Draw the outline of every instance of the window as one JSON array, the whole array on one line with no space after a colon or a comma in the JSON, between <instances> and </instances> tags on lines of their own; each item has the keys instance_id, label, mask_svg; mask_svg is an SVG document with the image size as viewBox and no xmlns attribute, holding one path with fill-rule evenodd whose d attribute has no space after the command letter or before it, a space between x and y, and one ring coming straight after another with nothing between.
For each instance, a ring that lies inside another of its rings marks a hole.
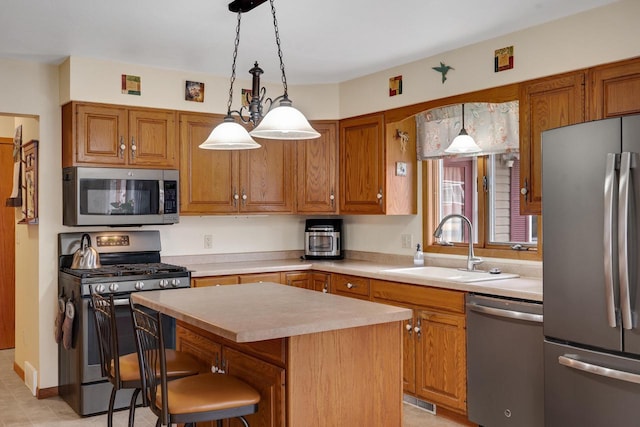
<instances>
[{"instance_id":1,"label":"window","mask_svg":"<svg viewBox=\"0 0 640 427\"><path fill-rule=\"evenodd\" d=\"M536 250L538 239L538 218L534 216L523 216L519 214L519 160L503 160L499 154L472 158L425 160L427 194L431 196L424 201L425 209L431 211L424 217L433 219L425 222L425 241L433 244L424 250L439 252L457 252L449 248L458 246L466 248L469 237L461 218L454 218L444 223L442 237L436 242L431 236L436 226L449 214L460 214L468 218L472 224L474 233L473 240L476 247L492 250L491 256L511 257L516 255L505 253L500 254L495 251L519 252Z\"/></svg>"},{"instance_id":2,"label":"window","mask_svg":"<svg viewBox=\"0 0 640 427\"><path fill-rule=\"evenodd\" d=\"M418 115L418 158L424 160L425 179L424 222L425 242L431 242L424 249L431 252L464 253L471 237L479 253L488 256L537 259L538 217L520 215L520 166L518 152L519 139L517 102L498 104L476 103L466 104L465 128L487 155L468 157L448 157L443 151L460 131L460 105L437 108ZM473 225L473 236L469 236L462 219L453 217L443 224L442 237L437 241L431 236L438 224L449 214L465 215Z\"/></svg>"}]
</instances>

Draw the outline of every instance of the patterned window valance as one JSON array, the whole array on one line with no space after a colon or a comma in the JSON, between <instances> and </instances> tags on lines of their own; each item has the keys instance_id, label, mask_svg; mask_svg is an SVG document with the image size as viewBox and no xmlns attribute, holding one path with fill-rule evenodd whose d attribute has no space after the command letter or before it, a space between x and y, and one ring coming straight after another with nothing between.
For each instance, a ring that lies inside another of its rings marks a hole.
<instances>
[{"instance_id":1,"label":"patterned window valance","mask_svg":"<svg viewBox=\"0 0 640 427\"><path fill-rule=\"evenodd\" d=\"M503 103L465 103L465 128L468 133L483 150L473 156L514 152L519 151L519 101L512 101ZM459 133L462 126L462 108L460 104L433 109L416 115L417 131L417 150L418 160L449 157L444 151Z\"/></svg>"}]
</instances>

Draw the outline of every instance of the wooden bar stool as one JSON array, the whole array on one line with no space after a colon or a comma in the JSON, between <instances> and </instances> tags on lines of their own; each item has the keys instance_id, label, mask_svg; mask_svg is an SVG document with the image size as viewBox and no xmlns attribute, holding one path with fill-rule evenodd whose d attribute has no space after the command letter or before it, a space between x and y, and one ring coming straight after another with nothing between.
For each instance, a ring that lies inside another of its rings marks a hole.
<instances>
[{"instance_id":1,"label":"wooden bar stool","mask_svg":"<svg viewBox=\"0 0 640 427\"><path fill-rule=\"evenodd\" d=\"M244 382L230 375L209 372L174 380L168 382L167 365L168 360L163 344L162 323L161 314L151 315L135 307L131 302L133 320L138 348L139 364L142 368L143 387L148 394L147 398L151 411L158 416L157 427L174 423L183 423L194 427L196 422L209 421L217 421L217 425L221 427L223 419L238 418L246 427L250 427L244 416L256 413L260 399L258 391Z\"/></svg>"},{"instance_id":2,"label":"wooden bar stool","mask_svg":"<svg viewBox=\"0 0 640 427\"><path fill-rule=\"evenodd\" d=\"M114 405L117 391L121 389L134 389L129 408L129 426L133 427L134 423L136 401L143 384L140 375L140 370L137 353L132 353L119 356L118 333L116 326L116 317L114 299L112 294L107 298L92 292L91 297L94 316L99 344L102 374L112 383L113 387L110 398L107 419L108 427L113 427L113 417ZM166 361L168 379L180 378L197 374L208 369L190 354L168 349ZM143 394L143 406L147 404L145 396ZM130 306L128 304L125 309L129 310Z\"/></svg>"}]
</instances>

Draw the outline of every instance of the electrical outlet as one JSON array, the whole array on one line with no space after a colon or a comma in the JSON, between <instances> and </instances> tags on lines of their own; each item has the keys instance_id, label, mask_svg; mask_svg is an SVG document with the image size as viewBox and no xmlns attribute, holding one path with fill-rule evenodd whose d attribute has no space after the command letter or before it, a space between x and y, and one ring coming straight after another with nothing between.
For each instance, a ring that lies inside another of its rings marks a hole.
<instances>
[{"instance_id":1,"label":"electrical outlet","mask_svg":"<svg viewBox=\"0 0 640 427\"><path fill-rule=\"evenodd\" d=\"M412 235L410 234L402 234L401 236L402 248L404 248L409 249L413 247L412 240Z\"/></svg>"},{"instance_id":2,"label":"electrical outlet","mask_svg":"<svg viewBox=\"0 0 640 427\"><path fill-rule=\"evenodd\" d=\"M210 234L206 234L203 236L203 240L204 248L207 249L212 249L212 235Z\"/></svg>"}]
</instances>

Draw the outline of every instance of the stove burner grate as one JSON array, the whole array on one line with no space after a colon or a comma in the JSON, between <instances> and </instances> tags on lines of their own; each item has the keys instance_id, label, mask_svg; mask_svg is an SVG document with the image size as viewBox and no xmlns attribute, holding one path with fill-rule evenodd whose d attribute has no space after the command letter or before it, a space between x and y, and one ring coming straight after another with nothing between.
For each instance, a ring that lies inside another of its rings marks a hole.
<instances>
[{"instance_id":1,"label":"stove burner grate","mask_svg":"<svg viewBox=\"0 0 640 427\"><path fill-rule=\"evenodd\" d=\"M78 269L64 268L63 271L77 277L86 278L113 277L132 276L146 275L150 276L167 273L184 272L188 271L185 267L162 263L142 263L140 264L124 264L104 265L100 268L94 269Z\"/></svg>"}]
</instances>

